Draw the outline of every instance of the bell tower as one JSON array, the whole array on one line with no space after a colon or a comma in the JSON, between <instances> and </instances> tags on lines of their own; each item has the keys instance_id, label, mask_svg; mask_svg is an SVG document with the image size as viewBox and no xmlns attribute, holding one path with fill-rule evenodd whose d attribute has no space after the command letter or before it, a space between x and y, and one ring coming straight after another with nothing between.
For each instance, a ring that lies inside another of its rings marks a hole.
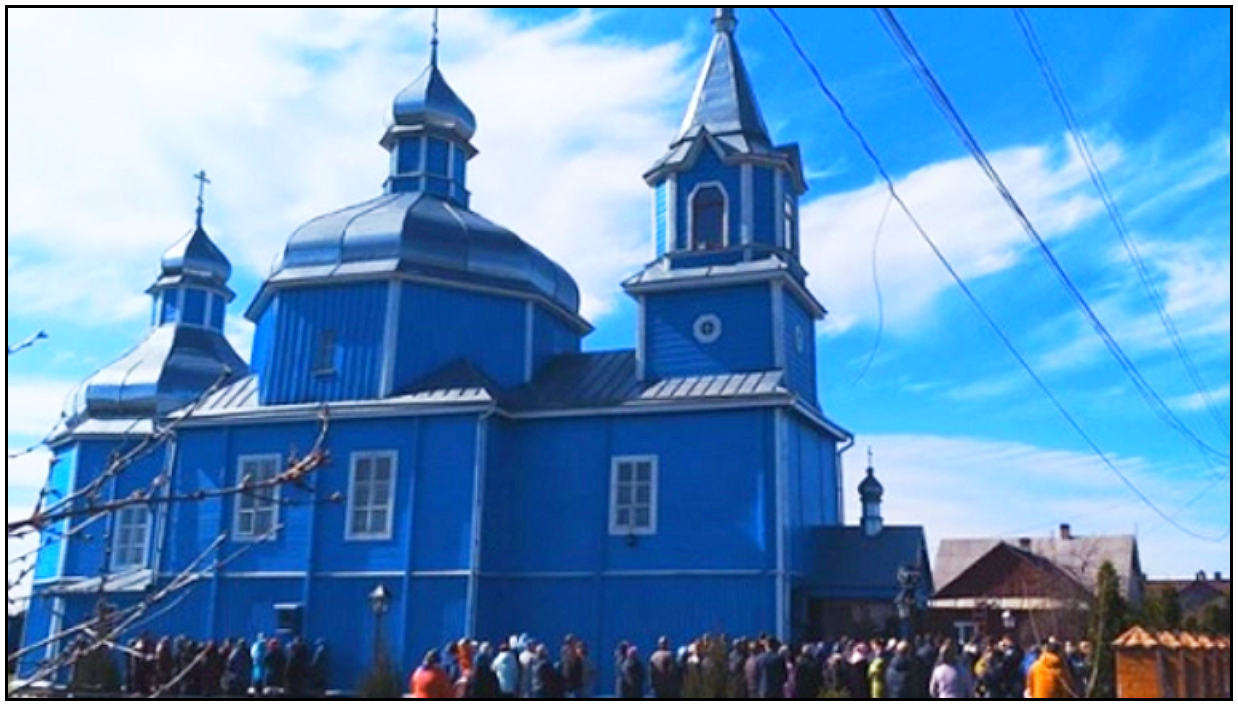
<instances>
[{"instance_id":1,"label":"bell tower","mask_svg":"<svg viewBox=\"0 0 1238 706\"><path fill-rule=\"evenodd\" d=\"M714 8L712 40L682 123L667 151L643 176L652 191L653 261L623 284L626 291L639 302L638 373L645 379L744 372L782 371L784 385L810 404L816 406L815 344L814 325L826 312L808 290L800 260L799 198L806 190L798 145L775 145L769 135L736 42L737 18L733 8Z\"/></svg>"}]
</instances>

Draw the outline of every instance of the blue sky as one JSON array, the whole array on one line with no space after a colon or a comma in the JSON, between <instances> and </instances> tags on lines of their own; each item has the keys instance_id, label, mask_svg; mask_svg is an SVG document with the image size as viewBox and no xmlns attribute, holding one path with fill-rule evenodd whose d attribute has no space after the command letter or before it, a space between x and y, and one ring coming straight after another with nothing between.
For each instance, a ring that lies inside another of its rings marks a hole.
<instances>
[{"instance_id":1,"label":"blue sky","mask_svg":"<svg viewBox=\"0 0 1238 706\"><path fill-rule=\"evenodd\" d=\"M8 447L25 448L50 427L73 384L135 343L147 326L144 290L154 276L159 254L191 224L196 169L212 174L205 225L235 263L228 335L246 356L252 328L239 316L290 232L308 218L376 194L385 175L386 157L377 144L393 96L426 62L427 10L19 10L9 13L8 335L11 342L43 328L51 337L8 360ZM853 494L869 444L885 486L887 522L925 524L931 538L1001 533L1042 534L1067 521L1081 533L1138 532L1145 571L1157 576L1230 569L1230 543L1189 539L1155 516L1092 456L984 326L898 212L890 212L877 247L877 272L884 298L884 331L874 354L878 315L872 279L873 239L887 199L872 168L763 9L740 9L738 36L767 123L779 141L800 142L811 187L803 202L803 256L814 291L832 313L818 331L821 398L826 413L858 436L845 464L848 519L859 514ZM706 10L445 10L441 18L443 72L478 116L478 156L469 167L475 209L512 228L575 274L597 330L585 343L595 350L633 345L634 310L617 285L649 256L649 196L640 176L673 137L711 31ZM869 10L786 9L784 16L884 161L914 212L1063 402L1123 470L1180 522L1204 534L1226 534L1231 521L1228 466L1211 466L1146 407L966 153ZM1032 9L1029 13L1131 230L1228 428L1231 342L1229 11ZM899 10L899 18L1053 251L1151 384L1193 431L1224 450L1230 442L1207 413L1141 289L1009 10ZM30 507L47 458L38 452L9 463L9 512Z\"/></svg>"}]
</instances>

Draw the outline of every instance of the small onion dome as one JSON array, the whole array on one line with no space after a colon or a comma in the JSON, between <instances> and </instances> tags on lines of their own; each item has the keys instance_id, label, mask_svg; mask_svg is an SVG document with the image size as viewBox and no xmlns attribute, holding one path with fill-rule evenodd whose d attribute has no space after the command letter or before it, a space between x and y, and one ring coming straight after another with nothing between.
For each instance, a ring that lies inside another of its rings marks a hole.
<instances>
[{"instance_id":1,"label":"small onion dome","mask_svg":"<svg viewBox=\"0 0 1238 706\"><path fill-rule=\"evenodd\" d=\"M231 273L231 266L229 261L199 225L192 229L170 246L164 253L161 259L161 273L154 287L171 286L183 283L196 284L223 291L231 300L231 292L227 290L226 283Z\"/></svg>"},{"instance_id":2,"label":"small onion dome","mask_svg":"<svg viewBox=\"0 0 1238 706\"><path fill-rule=\"evenodd\" d=\"M448 85L435 63L431 63L414 81L396 95L393 106L393 118L396 126L424 126L441 128L452 132L467 142L475 132L476 124L474 114Z\"/></svg>"},{"instance_id":3,"label":"small onion dome","mask_svg":"<svg viewBox=\"0 0 1238 706\"><path fill-rule=\"evenodd\" d=\"M882 485L875 477L873 468L870 465L867 469L865 478L861 482L858 487L859 492L863 500L867 501L871 500L878 501L881 499L884 490Z\"/></svg>"}]
</instances>

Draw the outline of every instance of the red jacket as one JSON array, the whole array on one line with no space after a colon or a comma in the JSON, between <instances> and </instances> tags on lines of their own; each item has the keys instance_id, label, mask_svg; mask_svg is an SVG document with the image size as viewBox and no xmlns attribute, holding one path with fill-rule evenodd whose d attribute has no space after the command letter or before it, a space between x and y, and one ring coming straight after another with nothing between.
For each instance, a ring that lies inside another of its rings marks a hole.
<instances>
[{"instance_id":1,"label":"red jacket","mask_svg":"<svg viewBox=\"0 0 1238 706\"><path fill-rule=\"evenodd\" d=\"M436 665L431 666L423 665L415 670L409 681L409 689L412 694L413 698L424 698L443 699L452 697L451 683L445 671Z\"/></svg>"}]
</instances>

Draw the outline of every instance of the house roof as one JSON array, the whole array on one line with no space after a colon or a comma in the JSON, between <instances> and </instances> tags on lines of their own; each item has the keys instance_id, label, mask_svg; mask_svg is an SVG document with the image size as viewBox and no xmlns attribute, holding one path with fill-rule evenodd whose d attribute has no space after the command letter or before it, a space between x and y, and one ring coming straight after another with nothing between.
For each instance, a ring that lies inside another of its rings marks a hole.
<instances>
[{"instance_id":1,"label":"house roof","mask_svg":"<svg viewBox=\"0 0 1238 706\"><path fill-rule=\"evenodd\" d=\"M1138 577L1140 572L1136 541L1133 535L1094 535L1090 536L1072 536L1069 540L1058 537L1028 539L1030 552L1046 558L1067 571L1090 592L1095 588L1097 570L1104 561L1112 563L1119 577L1120 592L1126 598L1132 580ZM934 564L934 581L937 586L945 586L998 544L1004 542L1016 547L1020 546L1020 538L983 538L944 539L940 542Z\"/></svg>"},{"instance_id":2,"label":"house roof","mask_svg":"<svg viewBox=\"0 0 1238 706\"><path fill-rule=\"evenodd\" d=\"M1011 598L1046 599L1055 603L1087 597L1089 591L1074 574L1048 558L1003 542L998 542L948 582L938 584L934 599L942 602L952 599L969 599L981 596L994 599Z\"/></svg>"},{"instance_id":3,"label":"house roof","mask_svg":"<svg viewBox=\"0 0 1238 706\"><path fill-rule=\"evenodd\" d=\"M906 566L920 567L922 578L916 592L925 598L932 593L934 578L929 569L925 538L922 526L887 526L875 535L868 536L857 526L814 527L811 531L808 589L821 592L825 597L838 598L893 600L899 591L897 577L899 569ZM846 571L839 571L837 567L846 567Z\"/></svg>"}]
</instances>

